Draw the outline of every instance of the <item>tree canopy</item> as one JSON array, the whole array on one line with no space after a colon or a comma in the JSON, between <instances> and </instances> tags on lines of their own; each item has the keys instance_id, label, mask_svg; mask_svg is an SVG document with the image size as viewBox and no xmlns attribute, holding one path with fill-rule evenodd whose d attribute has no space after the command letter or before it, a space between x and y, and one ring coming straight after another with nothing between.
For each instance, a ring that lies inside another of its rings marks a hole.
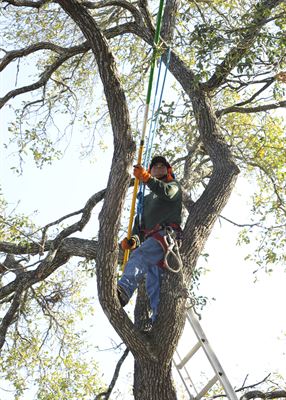
<instances>
[{"instance_id":1,"label":"tree canopy","mask_svg":"<svg viewBox=\"0 0 286 400\"><path fill-rule=\"evenodd\" d=\"M236 0L192 1L166 0L158 54L165 62L170 48L170 70L169 92L162 104L154 153L164 153L171 161L184 189L185 219L181 252L185 267L180 274L167 274L163 282L159 318L148 338L140 331L148 306L143 290L138 292L134 324L121 308L116 296L116 282L121 260L118 250L118 237L122 227L122 212L130 183L130 168L136 156L136 146L140 133L148 72L152 57L152 50L158 2L116 0L98 1L58 0L2 0L1 7L2 44L1 49L0 72L15 71L15 82L6 82L0 100L2 112L9 108L13 110L5 145L8 152L16 150L19 158L13 169L19 174L24 167L26 158L32 156L36 165L40 168L62 156L71 135L81 136L83 155L88 156L101 149L95 146L95 138L105 139L111 133L113 138L113 154L107 187L84 200L82 209L63 216L43 227L36 227L32 219L8 210L4 193L1 201L0 248L2 259L0 266L1 281L0 300L3 316L0 327L0 346L4 360L1 373L13 383L20 399L26 383L24 379L12 374L15 352L22 349L17 358L19 372L26 368L37 377L39 384L38 398L90 398L98 389L96 373L89 361L77 361L74 355L82 344L82 336L72 334L77 319L87 306L87 300L76 295L92 270L96 275L99 301L110 322L135 358L134 397L142 399L176 399L176 392L171 379L171 360L184 325L186 304L199 257L216 221L228 200L239 173L254 183L255 193L252 199L253 221L242 225L240 221L229 221L242 227L240 242L257 239L256 253L250 255L262 269L285 261L285 155L285 119L282 112L286 105L285 39L286 7L284 0ZM96 238L76 236L88 226L93 209L98 204L102 205L99 217L99 228ZM44 349L63 346L64 355L53 361L51 352ZM75 257L81 257L76 276L72 274L68 264ZM63 365L73 373L68 377L59 375ZM51 386L55 378L63 383L56 388ZM47 364L54 364L54 369L48 371ZM73 129L80 124L81 131Z\"/></svg>"}]
</instances>

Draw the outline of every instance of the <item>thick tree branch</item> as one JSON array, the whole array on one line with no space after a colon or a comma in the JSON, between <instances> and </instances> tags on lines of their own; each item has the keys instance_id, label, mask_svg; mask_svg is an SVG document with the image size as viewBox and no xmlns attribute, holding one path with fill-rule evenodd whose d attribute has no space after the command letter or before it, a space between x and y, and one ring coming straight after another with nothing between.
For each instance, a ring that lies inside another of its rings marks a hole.
<instances>
[{"instance_id":1,"label":"thick tree branch","mask_svg":"<svg viewBox=\"0 0 286 400\"><path fill-rule=\"evenodd\" d=\"M152 16L149 10L148 5L148 1L146 0L139 0L138 2L138 6L143 19L145 24L145 29L147 33L148 31L149 41L153 46L153 40L155 31L155 27L153 21Z\"/></svg>"},{"instance_id":2,"label":"thick tree branch","mask_svg":"<svg viewBox=\"0 0 286 400\"><path fill-rule=\"evenodd\" d=\"M30 85L24 86L13 90L7 93L4 97L0 98L0 109L11 99L21 94L33 91L45 86L52 75L58 68L64 64L64 62L68 60L71 56L70 54L66 54L62 56L61 56L51 65L44 71L40 79L36 82Z\"/></svg>"},{"instance_id":3,"label":"thick tree branch","mask_svg":"<svg viewBox=\"0 0 286 400\"><path fill-rule=\"evenodd\" d=\"M122 135L122 131L118 132L118 125L117 121L130 132L130 124L125 117L129 115L128 112L124 91L122 90L115 62L112 54L109 49L108 45L104 36L100 30L92 16L88 12L85 7L75 0L68 1L64 0L59 0L57 1L70 16L79 27L89 42L93 51L96 60L98 65L99 71L103 84L104 90L108 105L114 134L120 138ZM120 105L120 110L118 110L118 105Z\"/></svg>"},{"instance_id":4,"label":"thick tree branch","mask_svg":"<svg viewBox=\"0 0 286 400\"><path fill-rule=\"evenodd\" d=\"M76 232L82 230L89 220L93 209L97 203L103 199L106 190L102 190L91 197L87 202L85 206L82 210L82 216L79 221L64 229L58 234L54 240L47 241L43 240L38 246L36 243L27 243L27 245L18 245L4 242L0 242L0 251L10 254L43 254L44 252L48 252L45 258L39 262L39 265L36 270L26 272L21 274L21 276L17 275L15 280L4 287L0 289L0 299L10 294L17 289L19 282L26 276L30 286L31 285L44 279L66 262L70 257L74 255L86 257L95 258L95 249L98 249L95 241L83 241L79 239L66 239L67 237ZM57 221L48 225L43 229L44 235L49 227L63 220L63 217Z\"/></svg>"},{"instance_id":5,"label":"thick tree branch","mask_svg":"<svg viewBox=\"0 0 286 400\"><path fill-rule=\"evenodd\" d=\"M254 10L252 14L253 16L251 23L249 28L246 28L241 40L236 47L232 48L226 56L223 62L219 64L211 78L204 84L205 90L213 90L219 87L225 80L230 72L244 56L249 50L254 43L258 35L262 28L268 21L272 10L285 0L262 0L256 5Z\"/></svg>"},{"instance_id":6,"label":"thick tree branch","mask_svg":"<svg viewBox=\"0 0 286 400\"><path fill-rule=\"evenodd\" d=\"M86 7L90 9L97 9L104 8L112 6L117 6L125 9L129 11L133 16L136 22L137 21L141 21L141 16L137 8L131 3L125 0L105 0L103 1L94 2L90 1L83 1L82 4Z\"/></svg>"},{"instance_id":7,"label":"thick tree branch","mask_svg":"<svg viewBox=\"0 0 286 400\"><path fill-rule=\"evenodd\" d=\"M190 266L195 265L214 224L221 211L225 205L233 189L239 170L235 163L229 148L221 134L217 119L213 110L210 98L200 87L195 90L191 90L190 94L201 140L206 152L210 157L213 167L212 173L208 184L202 195L191 208L185 227L183 244L182 249L188 259L190 264L186 270L187 275L191 277L192 269ZM191 248L186 243L195 243L195 247Z\"/></svg>"},{"instance_id":8,"label":"thick tree branch","mask_svg":"<svg viewBox=\"0 0 286 400\"><path fill-rule=\"evenodd\" d=\"M173 43L172 42L173 37L176 25L177 17L176 18L177 12L180 6L181 0L166 0L162 24L161 35L164 40L165 41L169 44Z\"/></svg>"},{"instance_id":9,"label":"thick tree branch","mask_svg":"<svg viewBox=\"0 0 286 400\"><path fill-rule=\"evenodd\" d=\"M132 33L142 39L151 46L153 46L153 41L155 29L147 4L146 0L140 0L138 3L139 8L144 18L140 17L140 23L130 23L124 24L118 27L111 28L104 33L107 39L118 34ZM190 70L172 48L171 51L169 69L170 71L181 85L186 92L189 92L193 84L195 77L194 73ZM166 7L164 12L162 32L162 40L167 50L168 44L165 40L171 41L171 37L172 37L176 20L176 10L180 3L180 0L168 0L166 3ZM165 57L164 61L166 62L167 52L165 52Z\"/></svg>"},{"instance_id":10,"label":"thick tree branch","mask_svg":"<svg viewBox=\"0 0 286 400\"><path fill-rule=\"evenodd\" d=\"M52 267L43 272L41 276L39 274L39 269L23 272L21 274L17 274L15 280L0 288L0 299L3 299L15 291L23 279L27 280L29 286L44 279L61 266L65 264L71 257L82 257L89 260L95 259L98 249L98 245L96 241L76 238L68 238L64 239L55 256ZM28 245L24 248L23 247L4 242L0 242L1 251L16 254L26 254L39 254L39 250L35 248L30 249ZM45 245L45 251L49 251L53 245L52 241L47 241Z\"/></svg>"},{"instance_id":11,"label":"thick tree branch","mask_svg":"<svg viewBox=\"0 0 286 400\"><path fill-rule=\"evenodd\" d=\"M28 0L3 0L3 3L7 3L7 5L12 5L18 7L30 7L39 9L40 8L44 5L50 2L50 0L40 0L36 1Z\"/></svg>"},{"instance_id":12,"label":"thick tree branch","mask_svg":"<svg viewBox=\"0 0 286 400\"><path fill-rule=\"evenodd\" d=\"M60 55L56 62L48 66L42 74L41 78L33 84L21 87L8 92L4 97L0 98L0 109L10 100L22 94L37 90L38 89L45 86L55 71L67 60L79 54L87 52L91 49L89 42L86 41L80 45L69 48L65 48L48 42L40 42L22 49L7 52L5 56L1 59L0 66L0 71L3 71L9 64L15 60L29 55L39 51L50 50ZM111 28L110 28L103 32L107 39L109 39L128 33L136 33L138 28L136 21L131 23L127 23Z\"/></svg>"},{"instance_id":13,"label":"thick tree branch","mask_svg":"<svg viewBox=\"0 0 286 400\"><path fill-rule=\"evenodd\" d=\"M49 42L39 42L29 46L25 48L11 51L8 51L5 55L1 60L0 65L0 71L4 70L4 68L17 58L21 58L42 50L50 50L60 55L64 56L64 55L72 57L75 55L86 52L90 49L88 42L84 42L83 44L69 48L65 48Z\"/></svg>"},{"instance_id":14,"label":"thick tree branch","mask_svg":"<svg viewBox=\"0 0 286 400\"><path fill-rule=\"evenodd\" d=\"M146 337L136 329L131 321L121 307L116 294L116 270L118 263L118 257L117 240L123 203L130 180L128 170L131 166L135 149L131 134L128 109L125 95L120 82L114 58L103 35L92 16L88 13L87 9L75 0L56 0L79 27L90 44L96 60L109 110L114 138L114 152L105 199L99 218L100 225L98 239L98 252L96 258L97 270L96 268L99 299L102 307L114 327L123 339L130 351L139 358L156 359L156 354L151 344L146 341ZM146 354L141 352L143 347L147 348Z\"/></svg>"},{"instance_id":15,"label":"thick tree branch","mask_svg":"<svg viewBox=\"0 0 286 400\"><path fill-rule=\"evenodd\" d=\"M10 325L14 322L15 318L15 316L18 310L21 303L22 294L25 289L26 284L23 281L18 287L13 297L13 299L9 308L2 320L1 324L0 325L0 352L5 342L6 334Z\"/></svg>"},{"instance_id":16,"label":"thick tree branch","mask_svg":"<svg viewBox=\"0 0 286 400\"><path fill-rule=\"evenodd\" d=\"M84 257L88 259L94 259L96 254L97 248L97 241L85 239L75 238L67 238L63 240L63 241L58 251L58 255L60 255L63 257ZM20 255L35 255L40 254L41 249L39 245L32 243L33 244L28 243L25 245L18 245L13 243L5 242L0 242L0 252L9 254ZM45 243L43 250L46 252L50 250L54 241L48 239Z\"/></svg>"},{"instance_id":17,"label":"thick tree branch","mask_svg":"<svg viewBox=\"0 0 286 400\"><path fill-rule=\"evenodd\" d=\"M251 107L243 107L233 106L220 110L217 111L216 114L219 117L226 114L235 112L238 113L255 113L268 111L280 108L285 108L286 106L286 100L285 100L274 103L262 105L261 106Z\"/></svg>"},{"instance_id":18,"label":"thick tree branch","mask_svg":"<svg viewBox=\"0 0 286 400\"><path fill-rule=\"evenodd\" d=\"M263 392L259 390L254 390L244 394L240 399L241 400L247 400L259 398L262 399L273 399L286 398L286 391L284 390L275 390L271 392Z\"/></svg>"}]
</instances>

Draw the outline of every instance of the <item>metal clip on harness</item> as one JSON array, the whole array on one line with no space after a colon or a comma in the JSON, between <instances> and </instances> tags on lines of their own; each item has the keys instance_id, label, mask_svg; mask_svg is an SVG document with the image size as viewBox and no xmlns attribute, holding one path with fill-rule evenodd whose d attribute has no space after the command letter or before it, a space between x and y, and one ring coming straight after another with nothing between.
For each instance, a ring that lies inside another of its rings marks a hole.
<instances>
[{"instance_id":1,"label":"metal clip on harness","mask_svg":"<svg viewBox=\"0 0 286 400\"><path fill-rule=\"evenodd\" d=\"M177 273L181 270L183 265L181 257L179 251L179 247L178 242L176 239L176 232L170 226L166 226L165 228L166 236L164 236L164 241L166 245L166 250L164 258L164 265L168 270L172 272ZM170 267L168 263L168 258L171 254L172 255L178 267L175 269Z\"/></svg>"}]
</instances>

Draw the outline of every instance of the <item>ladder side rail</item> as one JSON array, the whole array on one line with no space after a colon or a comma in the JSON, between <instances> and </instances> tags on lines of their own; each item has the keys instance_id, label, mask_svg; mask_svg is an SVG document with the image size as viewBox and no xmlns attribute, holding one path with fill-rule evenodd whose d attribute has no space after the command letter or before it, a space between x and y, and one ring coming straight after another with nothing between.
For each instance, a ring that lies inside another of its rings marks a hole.
<instances>
[{"instance_id":1,"label":"ladder side rail","mask_svg":"<svg viewBox=\"0 0 286 400\"><path fill-rule=\"evenodd\" d=\"M215 373L217 373L219 379L224 389L229 400L238 400L237 396L221 365L219 361L211 347L201 326L194 313L192 309L189 309L187 313L187 317L198 339L201 343L204 351L209 361L213 368Z\"/></svg>"},{"instance_id":2,"label":"ladder side rail","mask_svg":"<svg viewBox=\"0 0 286 400\"><path fill-rule=\"evenodd\" d=\"M174 360L174 364L182 382L189 396L189 400L195 400L195 398L190 391L188 386L182 374L181 370L182 368L178 368L178 367L175 361ZM190 381L191 385L196 393L196 394L198 393L189 374L189 373L185 366L183 366L183 368L185 372L187 375L187 379ZM177 350L176 352L181 364L181 358Z\"/></svg>"}]
</instances>

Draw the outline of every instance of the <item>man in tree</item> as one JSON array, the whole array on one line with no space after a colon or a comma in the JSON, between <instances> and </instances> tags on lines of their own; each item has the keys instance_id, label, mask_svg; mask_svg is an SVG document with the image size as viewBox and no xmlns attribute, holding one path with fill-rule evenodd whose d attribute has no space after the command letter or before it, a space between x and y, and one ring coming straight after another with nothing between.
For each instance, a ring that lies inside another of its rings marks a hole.
<instances>
[{"instance_id":1,"label":"man in tree","mask_svg":"<svg viewBox=\"0 0 286 400\"><path fill-rule=\"evenodd\" d=\"M121 243L123 250L131 250L136 249L132 254L127 264L123 274L118 284L118 294L121 305L125 306L142 280L146 275L146 289L152 311L152 323L157 318L160 295L160 286L164 268L163 260L167 245L166 241L167 227L171 228L179 234L180 230L182 205L182 193L180 185L174 178L171 166L165 158L161 156L157 156L152 159L148 172L140 165L135 165L133 175L141 182L147 185L151 192L144 199L144 205L142 215L136 215L133 233L130 239L126 238Z\"/></svg>"}]
</instances>

